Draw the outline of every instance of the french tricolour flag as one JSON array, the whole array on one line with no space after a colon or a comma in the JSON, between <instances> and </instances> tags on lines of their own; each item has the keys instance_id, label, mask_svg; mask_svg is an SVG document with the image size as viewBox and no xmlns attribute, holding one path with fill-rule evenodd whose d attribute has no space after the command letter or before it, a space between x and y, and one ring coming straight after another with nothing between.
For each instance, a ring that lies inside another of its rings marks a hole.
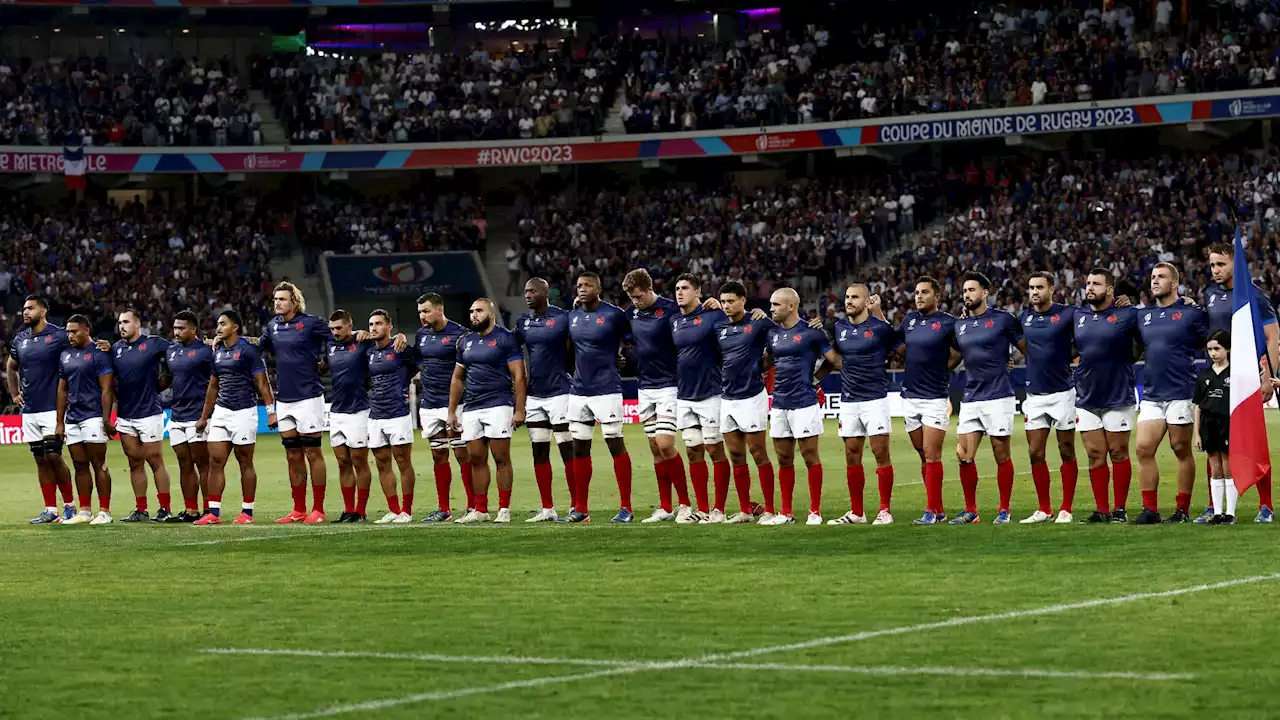
<instances>
[{"instance_id":1,"label":"french tricolour flag","mask_svg":"<svg viewBox=\"0 0 1280 720\"><path fill-rule=\"evenodd\" d=\"M70 189L82 190L86 188L86 180L85 176L87 164L84 153L83 147L64 147L63 152L64 177L66 186Z\"/></svg>"},{"instance_id":2,"label":"french tricolour flag","mask_svg":"<svg viewBox=\"0 0 1280 720\"><path fill-rule=\"evenodd\" d=\"M1233 311L1231 327L1230 374L1230 409L1229 464L1236 487L1242 494L1268 472L1271 467L1263 405L1264 400L1259 377L1259 363L1266 344L1243 239L1237 227L1234 240Z\"/></svg>"}]
</instances>

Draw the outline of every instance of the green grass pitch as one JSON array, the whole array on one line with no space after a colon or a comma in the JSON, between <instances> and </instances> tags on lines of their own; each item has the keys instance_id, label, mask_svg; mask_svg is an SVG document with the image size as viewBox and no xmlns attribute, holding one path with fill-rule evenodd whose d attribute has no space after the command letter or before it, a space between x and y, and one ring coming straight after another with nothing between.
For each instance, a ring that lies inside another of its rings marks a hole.
<instances>
[{"instance_id":1,"label":"green grass pitch","mask_svg":"<svg viewBox=\"0 0 1280 720\"><path fill-rule=\"evenodd\" d=\"M917 460L899 426L893 439L898 481L892 527L610 526L616 493L603 443L596 441L595 523L585 526L524 525L537 500L525 431L515 435L515 524L509 527L274 526L269 522L289 508L282 449L271 435L258 444L258 526L28 527L40 500L25 446L0 448L0 718L565 717L610 718L699 717L1191 717L1210 713L1231 718L1275 718L1280 616L1280 527L1252 524L1257 496L1242 498L1240 526L991 526L996 499L993 463L985 444L979 455L983 524L965 527L912 528L924 501ZM830 422L822 444L826 473L824 516L834 518L847 509L842 450ZM652 469L639 427L628 426L638 520L657 502ZM1021 429L1015 437L1015 518L1035 509ZM417 441L419 518L435 498L427 446ZM126 465L112 446L116 517L130 510ZM961 506L951 433L945 456L947 506ZM1161 451L1163 504L1173 501L1172 456ZM1082 469L1076 503L1077 518L1093 507L1087 476ZM340 509L336 470L330 457L330 515ZM232 470L226 495L229 514L238 506L238 475ZM875 509L875 478L868 452L868 507ZM803 471L799 473L796 508L808 506ZM557 462L555 489L564 511L563 471ZM386 507L375 483L370 515ZM214 654L209 649L295 652ZM1202 476L1194 500L1198 512L1206 495ZM1055 506L1060 489L1051 446ZM454 507L462 503L455 469ZM1129 507L1139 505L1136 478Z\"/></svg>"}]
</instances>

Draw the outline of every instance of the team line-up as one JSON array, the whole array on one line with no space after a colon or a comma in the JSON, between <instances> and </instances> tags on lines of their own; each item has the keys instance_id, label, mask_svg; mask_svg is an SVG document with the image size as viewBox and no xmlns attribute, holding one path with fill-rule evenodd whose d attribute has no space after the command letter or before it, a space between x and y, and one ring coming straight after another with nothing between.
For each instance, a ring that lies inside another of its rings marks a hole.
<instances>
[{"instance_id":1,"label":"team line-up","mask_svg":"<svg viewBox=\"0 0 1280 720\"><path fill-rule=\"evenodd\" d=\"M326 407L319 374L331 374L330 444L337 460L344 510L336 522L365 522L372 477L367 455L371 449L389 511L377 523L411 523L416 481L408 388L415 373L420 377L419 422L432 454L437 506L423 522L511 522L511 433L527 424L542 508L526 522L590 522L591 441L597 423L612 459L621 505L612 522L632 522L632 462L623 438L623 402L617 362L624 344L633 345L639 382L639 414L657 475L660 506L643 522L792 524L796 447L806 468L810 500L807 524L819 525L823 476L818 443L824 427L815 386L828 372L842 373L839 433L845 444L850 510L827 525L865 524L863 453L868 438L875 463L880 507L871 525L893 524L887 360L894 353L906 362L901 396L906 429L920 460L927 501L917 525L978 523L976 454L983 435L990 439L1000 494L995 524L1009 523L1015 472L1009 449L1017 404L1007 365L1013 347L1026 355L1025 429L1038 508L1021 523L1071 523L1078 469L1074 434L1080 433L1096 508L1085 523L1126 522L1131 475L1130 436L1135 427L1143 524L1160 523L1156 453L1166 436L1177 461L1176 509L1162 522L1188 522L1196 469L1192 446L1207 452L1211 504L1196 522L1234 523L1238 494L1227 472L1232 247L1214 246L1209 257L1213 279L1200 305L1177 296L1178 268L1161 262L1150 271L1151 307L1137 308L1116 302L1114 278L1102 270L1088 274L1082 307L1053 303L1054 277L1042 271L1028 281L1029 306L1020 317L989 307L990 280L977 272L964 276L962 318L939 311L940 285L926 276L915 284L915 308L894 328L862 283L846 289L845 311L831 335L799 318L797 293L787 287L772 293L771 314L746 312L746 288L728 281L715 299L702 300L699 277L678 276L674 300L657 295L645 269L629 272L622 285L633 306L625 311L602 300L597 275L581 274L572 311L548 305L547 283L535 277L524 287L528 309L509 331L496 325L493 302L480 298L470 306L470 330L446 318L442 297L428 293L417 300L421 326L412 342L394 331L386 311L373 311L364 332L340 309L326 321L306 313L303 295L287 281L274 288L274 317L260 338L243 338L235 311L220 313L214 341L197 337L197 316L186 310L173 318L173 340L143 335L136 310L120 313L118 342L92 341L87 317L71 316L63 330L47 322L45 301L28 296L7 366L8 388L22 406L23 435L35 458L45 509L31 523L104 524L112 522L106 443L118 431L128 461L136 508L123 522L160 521L220 525L226 463L233 454L241 471L242 506L234 524L254 523L257 404L264 404L285 448L294 509L275 523L323 523L327 472L321 430ZM943 505L942 447L950 422L948 391L951 371L963 361L967 377L959 418L957 455L965 508L949 520ZM162 445L165 423L158 393L172 388L170 443L177 458L185 510L173 515ZM563 462L571 509L562 519L553 507L552 443ZM1061 506L1053 515L1046 450L1052 429L1061 459ZM455 521L450 502L451 452L459 466L467 509ZM1268 358L1277 366L1276 314L1263 302ZM1273 519L1270 476L1258 483L1260 523ZM1145 392L1140 405L1134 394L1134 362L1145 356ZM777 458L780 507L774 507L775 473L764 439L767 429ZM756 468L764 503L752 503L748 455ZM264 351L276 358L278 394L267 381ZM155 517L148 515L148 468L159 496ZM1206 346L1212 363L1197 375L1193 355ZM498 485L497 514L489 514L491 474ZM738 512L727 514L730 479L737 493ZM64 443L73 459L75 489L62 456ZM774 369L772 402L761 376ZM1264 393L1280 383L1264 370ZM679 430L689 469L674 444ZM96 487L100 511L90 508Z\"/></svg>"}]
</instances>

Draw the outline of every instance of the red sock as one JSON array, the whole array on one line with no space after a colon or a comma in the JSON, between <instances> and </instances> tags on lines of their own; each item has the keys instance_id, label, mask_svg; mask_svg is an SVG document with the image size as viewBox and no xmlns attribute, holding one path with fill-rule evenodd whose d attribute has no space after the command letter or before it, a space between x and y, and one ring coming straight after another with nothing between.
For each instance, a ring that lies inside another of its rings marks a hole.
<instances>
[{"instance_id":1,"label":"red sock","mask_svg":"<svg viewBox=\"0 0 1280 720\"><path fill-rule=\"evenodd\" d=\"M713 463L713 475L715 498L715 502L714 507L723 513L727 503L731 473L729 461L725 459Z\"/></svg>"},{"instance_id":2,"label":"red sock","mask_svg":"<svg viewBox=\"0 0 1280 720\"><path fill-rule=\"evenodd\" d=\"M1186 514L1190 514L1190 506L1192 495L1189 493L1177 492L1175 500L1175 508L1181 510Z\"/></svg>"},{"instance_id":3,"label":"red sock","mask_svg":"<svg viewBox=\"0 0 1280 720\"><path fill-rule=\"evenodd\" d=\"M945 514L943 498L943 485L944 469L941 461L924 464L924 480L926 488L927 509L939 515Z\"/></svg>"},{"instance_id":4,"label":"red sock","mask_svg":"<svg viewBox=\"0 0 1280 720\"><path fill-rule=\"evenodd\" d=\"M660 508L666 512L672 512L672 484L667 469L667 460L654 462L655 475L658 487L660 503Z\"/></svg>"},{"instance_id":5,"label":"red sock","mask_svg":"<svg viewBox=\"0 0 1280 720\"><path fill-rule=\"evenodd\" d=\"M367 516L367 504L371 493L370 489L366 488L357 490L357 500L355 512L356 512L362 516Z\"/></svg>"},{"instance_id":6,"label":"red sock","mask_svg":"<svg viewBox=\"0 0 1280 720\"><path fill-rule=\"evenodd\" d=\"M775 479L774 468L771 462L767 462L757 466L757 469L765 507L765 511L772 514L776 512L774 498Z\"/></svg>"},{"instance_id":7,"label":"red sock","mask_svg":"<svg viewBox=\"0 0 1280 720\"><path fill-rule=\"evenodd\" d=\"M324 514L324 503L327 485L320 485L312 484L313 500L313 511L317 511ZM406 495L406 504L411 505L411 496Z\"/></svg>"},{"instance_id":8,"label":"red sock","mask_svg":"<svg viewBox=\"0 0 1280 720\"><path fill-rule=\"evenodd\" d=\"M795 483L795 470L794 466L780 468L779 473L779 479L781 499L781 514L789 517L793 517L793 498Z\"/></svg>"},{"instance_id":9,"label":"red sock","mask_svg":"<svg viewBox=\"0 0 1280 720\"><path fill-rule=\"evenodd\" d=\"M552 492L552 469L549 463L535 465L534 468L536 481L543 509L554 507Z\"/></svg>"},{"instance_id":10,"label":"red sock","mask_svg":"<svg viewBox=\"0 0 1280 720\"><path fill-rule=\"evenodd\" d=\"M451 465L446 461L442 463L437 463L433 465L433 472L437 496L438 508L445 512L450 512L451 470Z\"/></svg>"},{"instance_id":11,"label":"red sock","mask_svg":"<svg viewBox=\"0 0 1280 720\"><path fill-rule=\"evenodd\" d=\"M1078 466L1077 462L1073 460L1062 464L1060 470L1062 479L1063 491L1061 509L1070 513L1073 508L1074 496L1078 480Z\"/></svg>"},{"instance_id":12,"label":"red sock","mask_svg":"<svg viewBox=\"0 0 1280 720\"><path fill-rule=\"evenodd\" d=\"M681 505L688 506L692 505L689 493L688 480L686 474L683 457L678 454L666 462L666 468L667 474L676 493L677 500Z\"/></svg>"},{"instance_id":13,"label":"red sock","mask_svg":"<svg viewBox=\"0 0 1280 720\"><path fill-rule=\"evenodd\" d=\"M1142 489L1141 494L1143 508L1154 512L1158 512L1158 492L1155 490L1147 491Z\"/></svg>"},{"instance_id":14,"label":"red sock","mask_svg":"<svg viewBox=\"0 0 1280 720\"><path fill-rule=\"evenodd\" d=\"M1111 508L1109 501L1110 471L1108 465L1104 464L1102 466L1089 469L1089 474L1091 487L1095 501L1097 512L1109 513Z\"/></svg>"},{"instance_id":15,"label":"red sock","mask_svg":"<svg viewBox=\"0 0 1280 720\"><path fill-rule=\"evenodd\" d=\"M1274 509L1272 491L1272 475L1269 468L1256 484L1256 486L1259 496L1259 506Z\"/></svg>"},{"instance_id":16,"label":"red sock","mask_svg":"<svg viewBox=\"0 0 1280 720\"><path fill-rule=\"evenodd\" d=\"M137 510L144 511L148 510L148 501L147 496L144 495L140 496L135 496L135 506Z\"/></svg>"},{"instance_id":17,"label":"red sock","mask_svg":"<svg viewBox=\"0 0 1280 720\"><path fill-rule=\"evenodd\" d=\"M850 465L846 467L847 484L849 492L851 512L855 515L864 516L864 503L865 471L861 465Z\"/></svg>"},{"instance_id":18,"label":"red sock","mask_svg":"<svg viewBox=\"0 0 1280 720\"><path fill-rule=\"evenodd\" d=\"M414 493L402 493L402 512L412 515L413 509Z\"/></svg>"},{"instance_id":19,"label":"red sock","mask_svg":"<svg viewBox=\"0 0 1280 720\"><path fill-rule=\"evenodd\" d=\"M388 507L390 512L397 514L401 512L400 502L398 496L393 494L387 496Z\"/></svg>"},{"instance_id":20,"label":"red sock","mask_svg":"<svg viewBox=\"0 0 1280 720\"><path fill-rule=\"evenodd\" d=\"M291 490L293 502L293 511L299 513L306 513L306 487L303 483L298 485L291 485Z\"/></svg>"},{"instance_id":21,"label":"red sock","mask_svg":"<svg viewBox=\"0 0 1280 720\"><path fill-rule=\"evenodd\" d=\"M197 496L187 497L184 494L184 509L190 513L194 514L198 507L197 500Z\"/></svg>"},{"instance_id":22,"label":"red sock","mask_svg":"<svg viewBox=\"0 0 1280 720\"><path fill-rule=\"evenodd\" d=\"M1051 505L1050 490L1051 478L1047 464L1042 463L1031 466L1032 477L1037 499L1039 510L1047 514L1051 513ZM1002 489L1001 493L1002 501L1002 509L1006 509L1004 505L1004 494Z\"/></svg>"},{"instance_id":23,"label":"red sock","mask_svg":"<svg viewBox=\"0 0 1280 720\"><path fill-rule=\"evenodd\" d=\"M960 463L959 468L959 473L964 499L966 512L977 514L976 494L977 490L978 478L977 468L975 463Z\"/></svg>"},{"instance_id":24,"label":"red sock","mask_svg":"<svg viewBox=\"0 0 1280 720\"><path fill-rule=\"evenodd\" d=\"M576 496L577 490L575 476L575 459L571 458L564 462L565 475L569 496L569 507L572 508L576 507Z\"/></svg>"},{"instance_id":25,"label":"red sock","mask_svg":"<svg viewBox=\"0 0 1280 720\"><path fill-rule=\"evenodd\" d=\"M876 471L877 477L880 502L880 510L888 512L891 508L891 501L894 484L894 466L890 466L878 467Z\"/></svg>"},{"instance_id":26,"label":"red sock","mask_svg":"<svg viewBox=\"0 0 1280 720\"><path fill-rule=\"evenodd\" d=\"M475 495L472 480L473 473L471 464L468 462L460 464L460 480L463 486L466 500L466 508L474 508L475 502Z\"/></svg>"},{"instance_id":27,"label":"red sock","mask_svg":"<svg viewBox=\"0 0 1280 720\"><path fill-rule=\"evenodd\" d=\"M749 469L747 464L732 467L733 480L739 504L739 512L746 514L751 514L750 503L750 493L751 481Z\"/></svg>"},{"instance_id":28,"label":"red sock","mask_svg":"<svg viewBox=\"0 0 1280 720\"><path fill-rule=\"evenodd\" d=\"M78 494L78 507L88 509L91 505L91 494Z\"/></svg>"},{"instance_id":29,"label":"red sock","mask_svg":"<svg viewBox=\"0 0 1280 720\"><path fill-rule=\"evenodd\" d=\"M242 495L242 503L246 506L250 505L255 502L255 497L252 495Z\"/></svg>"},{"instance_id":30,"label":"red sock","mask_svg":"<svg viewBox=\"0 0 1280 720\"><path fill-rule=\"evenodd\" d=\"M56 507L57 503L57 486L54 484L41 484L40 487L42 495L46 508L51 507Z\"/></svg>"},{"instance_id":31,"label":"red sock","mask_svg":"<svg viewBox=\"0 0 1280 720\"><path fill-rule=\"evenodd\" d=\"M630 512L632 508L632 467L629 453L625 452L613 457L613 466L617 481L620 498L620 509L624 509Z\"/></svg>"},{"instance_id":32,"label":"red sock","mask_svg":"<svg viewBox=\"0 0 1280 720\"><path fill-rule=\"evenodd\" d=\"M577 494L575 507L581 514L589 514L589 487L593 470L591 456L575 458L574 476L577 489Z\"/></svg>"},{"instance_id":33,"label":"red sock","mask_svg":"<svg viewBox=\"0 0 1280 720\"><path fill-rule=\"evenodd\" d=\"M691 480L696 498L697 508L698 512L707 513L710 509L708 495L708 469L705 462L690 462L689 469Z\"/></svg>"},{"instance_id":34,"label":"red sock","mask_svg":"<svg viewBox=\"0 0 1280 720\"><path fill-rule=\"evenodd\" d=\"M171 493L158 493L158 507L166 511L171 511Z\"/></svg>"},{"instance_id":35,"label":"red sock","mask_svg":"<svg viewBox=\"0 0 1280 720\"><path fill-rule=\"evenodd\" d=\"M355 513L355 486L350 487L342 487L340 488L343 499L344 513Z\"/></svg>"},{"instance_id":36,"label":"red sock","mask_svg":"<svg viewBox=\"0 0 1280 720\"><path fill-rule=\"evenodd\" d=\"M503 490L499 489L499 509L510 508L511 495L512 491L510 490Z\"/></svg>"},{"instance_id":37,"label":"red sock","mask_svg":"<svg viewBox=\"0 0 1280 720\"><path fill-rule=\"evenodd\" d=\"M487 493L482 494L477 492L474 496L475 504L475 510L478 512L484 513L488 512L488 497Z\"/></svg>"},{"instance_id":38,"label":"red sock","mask_svg":"<svg viewBox=\"0 0 1280 720\"><path fill-rule=\"evenodd\" d=\"M1001 509L1007 511L1010 509L1012 491L1013 491L1015 473L1013 464L1011 459L997 465L997 478ZM1050 508L1045 513L1051 512L1051 506L1045 506Z\"/></svg>"},{"instance_id":39,"label":"red sock","mask_svg":"<svg viewBox=\"0 0 1280 720\"><path fill-rule=\"evenodd\" d=\"M807 468L807 478L809 487L810 499L810 513L816 514L820 514L821 510L821 499L823 479L823 466L819 463Z\"/></svg>"},{"instance_id":40,"label":"red sock","mask_svg":"<svg viewBox=\"0 0 1280 720\"><path fill-rule=\"evenodd\" d=\"M1112 464L1112 473L1114 485L1114 509L1126 509L1130 488L1132 469L1131 461L1126 459Z\"/></svg>"},{"instance_id":41,"label":"red sock","mask_svg":"<svg viewBox=\"0 0 1280 720\"><path fill-rule=\"evenodd\" d=\"M110 495L99 495L99 506L102 511L110 512Z\"/></svg>"},{"instance_id":42,"label":"red sock","mask_svg":"<svg viewBox=\"0 0 1280 720\"><path fill-rule=\"evenodd\" d=\"M64 504L70 504L74 498L74 487L71 480L64 481L60 481L56 484L61 494L62 500Z\"/></svg>"}]
</instances>

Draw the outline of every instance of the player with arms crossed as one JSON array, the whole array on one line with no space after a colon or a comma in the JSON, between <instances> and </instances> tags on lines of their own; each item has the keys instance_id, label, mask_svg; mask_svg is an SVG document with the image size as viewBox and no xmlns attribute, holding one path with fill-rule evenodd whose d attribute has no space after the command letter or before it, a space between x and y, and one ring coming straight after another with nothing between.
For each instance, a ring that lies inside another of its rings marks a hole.
<instances>
[{"instance_id":1,"label":"player with arms crossed","mask_svg":"<svg viewBox=\"0 0 1280 720\"><path fill-rule=\"evenodd\" d=\"M48 306L44 299L36 295L29 295L24 300L22 311L23 328L12 341L6 366L6 380L9 393L21 408L23 441L27 443L34 458L45 508L30 524L56 523L73 517L76 513L73 501L71 476L62 458L63 439L56 435L59 357L68 344L66 331L46 321ZM60 490L63 502L62 516L58 513L57 496Z\"/></svg>"},{"instance_id":2,"label":"player with arms crossed","mask_svg":"<svg viewBox=\"0 0 1280 720\"><path fill-rule=\"evenodd\" d=\"M266 367L257 346L248 342L240 333L242 323L236 311L226 310L218 316L214 354L213 376L210 381L201 417L194 428L197 433L206 433L210 463L209 486L209 511L193 524L203 526L221 524L221 501L226 482L225 467L233 448L241 473L242 511L232 524L251 524L255 520L253 515L257 481L254 457L258 424L258 410L255 394L268 409L268 425L276 425L273 395L266 374Z\"/></svg>"},{"instance_id":3,"label":"player with arms crossed","mask_svg":"<svg viewBox=\"0 0 1280 720\"><path fill-rule=\"evenodd\" d=\"M162 452L162 442L165 430L165 419L159 398L159 390L167 387L170 380L163 368L169 344L164 338L142 335L140 315L137 310L128 307L118 316L118 331L121 339L111 345L116 383L117 427L123 450L128 460L130 479L135 497L136 509L121 522L132 523L147 521L164 522L171 517L170 479ZM158 495L158 508L154 519L148 516L146 467L151 469Z\"/></svg>"},{"instance_id":4,"label":"player with arms crossed","mask_svg":"<svg viewBox=\"0 0 1280 720\"><path fill-rule=\"evenodd\" d=\"M700 455L697 464L690 458L689 473L692 477L698 508L696 513L691 509L684 463L675 446L676 410L678 391L677 351L673 342L671 321L680 315L680 308L674 301L656 294L650 274L643 268L629 271L621 285L633 304L627 313L635 354L639 384L637 420L642 423L653 459L659 494L659 508L642 522L648 523L674 520L680 524L695 524L706 518L709 507L706 466ZM672 487L677 491L679 507L672 513Z\"/></svg>"},{"instance_id":5,"label":"player with arms crossed","mask_svg":"<svg viewBox=\"0 0 1280 720\"><path fill-rule=\"evenodd\" d=\"M367 371L370 381L367 443L374 456L381 486L387 499L389 510L376 524L404 524L412 521L412 506L415 492L416 476L412 461L413 437L413 423L408 402L408 385L420 358L416 347L396 347L391 335L392 325L389 315L385 310L377 309L370 314L368 321L370 344L366 346ZM401 493L397 494L396 469L398 469ZM397 468L392 468L393 459Z\"/></svg>"},{"instance_id":6,"label":"player with arms crossed","mask_svg":"<svg viewBox=\"0 0 1280 720\"><path fill-rule=\"evenodd\" d=\"M577 278L577 305L570 314L570 338L573 343L575 366L567 412L575 451L574 477L577 490L574 506L565 521L571 523L589 522L589 489L592 473L591 444L594 423L598 422L612 458L620 496L620 509L612 522L632 522L631 493L632 467L623 436L623 408L620 378L616 363L621 343L630 336L631 328L626 312L600 299L600 277L588 271Z\"/></svg>"},{"instance_id":7,"label":"player with arms crossed","mask_svg":"<svg viewBox=\"0 0 1280 720\"><path fill-rule=\"evenodd\" d=\"M841 400L839 416L839 434L844 440L847 478L851 510L839 518L829 521L830 525L860 524L866 522L864 503L865 473L862 463L863 452L868 436L875 461L880 503L879 511L872 524L879 526L892 524L891 503L894 475L890 451L890 436L892 421L887 398L888 382L885 359L903 342L900 332L883 319L879 306L879 296L871 296L865 284L857 283L847 286L844 299L846 318L836 322L834 345L841 358Z\"/></svg>"},{"instance_id":8,"label":"player with arms crossed","mask_svg":"<svg viewBox=\"0 0 1280 720\"><path fill-rule=\"evenodd\" d=\"M801 322L798 312L799 297L793 288L781 288L772 294L770 302L774 327L768 331L767 356L775 369L775 384L770 419L770 432L780 467L781 511L764 525L794 524L792 505L795 482L794 456L797 442L807 468L810 502L807 525L822 525L821 504L823 473L818 442L823 431L823 421L815 384L832 370L840 368L840 357L831 347L824 333Z\"/></svg>"},{"instance_id":9,"label":"player with arms crossed","mask_svg":"<svg viewBox=\"0 0 1280 720\"><path fill-rule=\"evenodd\" d=\"M213 372L213 349L197 337L198 318L190 309L176 313L173 322L174 339L168 348L166 363L171 379L170 387L172 394L170 421L168 425L169 440L179 464L180 486L184 500L184 510L170 519L175 522L194 522L203 515L198 504L200 496L204 498L204 510L208 509L208 486L209 464L206 433L195 433L195 426L201 416L209 382Z\"/></svg>"},{"instance_id":10,"label":"player with arms crossed","mask_svg":"<svg viewBox=\"0 0 1280 720\"><path fill-rule=\"evenodd\" d=\"M109 354L91 345L89 320L83 315L73 315L67 320L66 331L69 343L67 349L62 352L59 373L56 436L64 438L73 462L79 510L72 518L63 520L63 524L80 524L101 525L113 522L110 512L111 480L106 463L107 438L115 431L109 418L113 402L113 369ZM99 497L99 513L95 516L91 514L91 500L95 482Z\"/></svg>"},{"instance_id":11,"label":"player with arms crossed","mask_svg":"<svg viewBox=\"0 0 1280 720\"><path fill-rule=\"evenodd\" d=\"M517 319L513 333L517 341L528 349L527 372L528 381L527 424L532 450L535 476L542 506L539 512L525 522L553 522L557 520L552 491L551 446L553 437L563 462L572 507L574 493L573 468L573 446L566 415L570 383L567 370L571 348L568 337L569 323L568 312L548 303L548 283L540 278L532 278L525 284L524 294L528 310Z\"/></svg>"},{"instance_id":12,"label":"player with arms crossed","mask_svg":"<svg viewBox=\"0 0 1280 720\"><path fill-rule=\"evenodd\" d=\"M367 521L367 503L370 495L371 473L368 459L370 402L368 389L369 363L367 356L374 344L371 340L357 341L353 332L351 314L340 308L331 314L329 320L330 337L326 342L324 364L330 375L332 388L329 422L330 444L337 462L344 510L335 523L359 523Z\"/></svg>"},{"instance_id":13,"label":"player with arms crossed","mask_svg":"<svg viewBox=\"0 0 1280 720\"><path fill-rule=\"evenodd\" d=\"M456 364L458 340L466 333L466 329L445 317L443 297L435 293L427 293L416 299L420 326L414 342L418 352L420 389L418 411L422 437L430 441L438 507L424 519L425 523L447 522L452 519L450 492L452 478L449 456L451 446L459 468L460 476L465 495L465 507L469 512L474 506L472 468L465 444L448 423L448 409L451 384Z\"/></svg>"},{"instance_id":14,"label":"player with arms crossed","mask_svg":"<svg viewBox=\"0 0 1280 720\"><path fill-rule=\"evenodd\" d=\"M1022 406L1033 480L1039 507L1032 515L1022 520L1022 525L1050 522L1073 523L1073 501L1078 479L1078 467L1075 454L1075 431L1077 420L1076 397L1071 370L1073 332L1076 308L1053 302L1054 278L1050 272L1033 272L1028 282L1028 304L1020 318L1024 340L1020 348L1026 357L1026 396ZM1051 477L1045 460L1050 429L1055 431L1061 464L1062 500L1056 520L1052 514L1050 491Z\"/></svg>"},{"instance_id":15,"label":"player with arms crossed","mask_svg":"<svg viewBox=\"0 0 1280 720\"><path fill-rule=\"evenodd\" d=\"M499 492L499 507L494 523L511 523L510 507L513 479L510 452L511 433L525 422L526 384L524 359L515 336L507 330L497 326L494 304L487 297L475 300L470 309L471 331L459 341L457 362L451 385L448 417L450 426L461 431L473 468L475 507L457 522L467 524L489 521L488 492L490 483L489 454L493 456ZM459 418L459 407L465 407Z\"/></svg>"},{"instance_id":16,"label":"player with arms crossed","mask_svg":"<svg viewBox=\"0 0 1280 720\"><path fill-rule=\"evenodd\" d=\"M1179 272L1172 264L1161 262L1152 267L1150 287L1154 305L1139 309L1139 331L1146 349L1143 397L1139 407L1136 445L1143 510L1135 521L1139 524L1152 524L1161 522L1158 506L1159 470L1155 455L1167 432L1177 463L1177 494L1175 511L1165 522L1190 522L1190 504L1196 470L1193 454L1194 397L1196 376L1195 353L1204 345L1208 332L1207 319L1203 310L1188 304L1177 296Z\"/></svg>"}]
</instances>

